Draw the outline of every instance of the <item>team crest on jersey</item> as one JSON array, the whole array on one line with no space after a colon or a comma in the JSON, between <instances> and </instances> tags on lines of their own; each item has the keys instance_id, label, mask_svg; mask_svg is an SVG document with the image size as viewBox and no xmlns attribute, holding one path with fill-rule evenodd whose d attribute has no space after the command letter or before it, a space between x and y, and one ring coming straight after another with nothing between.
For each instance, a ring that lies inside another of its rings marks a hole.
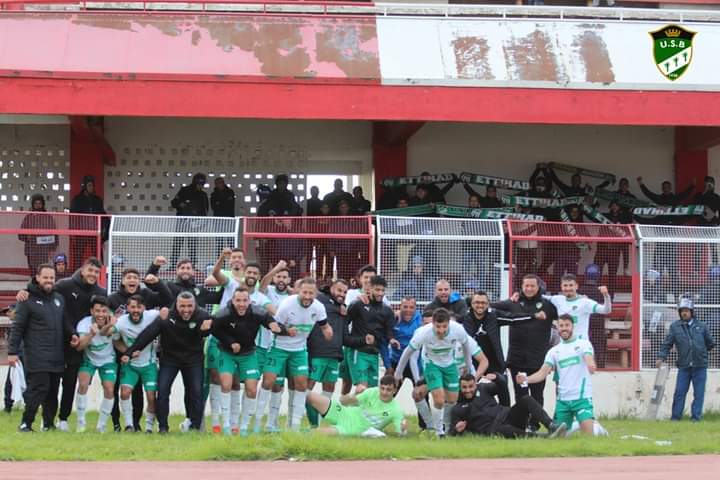
<instances>
[{"instance_id":1,"label":"team crest on jersey","mask_svg":"<svg viewBox=\"0 0 720 480\"><path fill-rule=\"evenodd\" d=\"M675 81L683 75L689 67L693 57L693 39L696 33L677 25L668 25L658 30L650 32L653 42L653 56L656 65L661 74L671 81Z\"/></svg>"},{"instance_id":2,"label":"team crest on jersey","mask_svg":"<svg viewBox=\"0 0 720 480\"><path fill-rule=\"evenodd\" d=\"M199 296L200 292L200 289L199 288L195 288L194 290L194 294L196 297Z\"/></svg>"},{"instance_id":3,"label":"team crest on jersey","mask_svg":"<svg viewBox=\"0 0 720 480\"><path fill-rule=\"evenodd\" d=\"M537 302L535 306L536 306L537 309L541 309L542 307L542 302Z\"/></svg>"},{"instance_id":4,"label":"team crest on jersey","mask_svg":"<svg viewBox=\"0 0 720 480\"><path fill-rule=\"evenodd\" d=\"M60 307L61 305L60 301L58 300L60 299L54 299L54 302L57 307Z\"/></svg>"},{"instance_id":5,"label":"team crest on jersey","mask_svg":"<svg viewBox=\"0 0 720 480\"><path fill-rule=\"evenodd\" d=\"M572 308L572 310L577 310L578 306L577 308L577 305L573 305Z\"/></svg>"},{"instance_id":6,"label":"team crest on jersey","mask_svg":"<svg viewBox=\"0 0 720 480\"><path fill-rule=\"evenodd\" d=\"M190 322L189 324L189 328L192 329L194 329L196 326L197 325L196 322Z\"/></svg>"}]
</instances>

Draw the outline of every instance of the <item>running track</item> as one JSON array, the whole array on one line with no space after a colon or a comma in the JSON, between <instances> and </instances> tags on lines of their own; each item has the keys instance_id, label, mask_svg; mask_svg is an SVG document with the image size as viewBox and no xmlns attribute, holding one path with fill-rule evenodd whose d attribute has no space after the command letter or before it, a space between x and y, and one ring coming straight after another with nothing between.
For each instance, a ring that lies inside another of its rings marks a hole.
<instances>
[{"instance_id":1,"label":"running track","mask_svg":"<svg viewBox=\"0 0 720 480\"><path fill-rule=\"evenodd\" d=\"M565 478L576 480L657 480L686 478L690 473L694 479L715 479L720 467L720 456L692 456L526 459L385 461L345 462L118 462L26 462L0 463L0 480L30 480L51 479L56 480L89 478L107 480L138 478L144 480L193 480L213 478L246 478L296 480L360 480L390 478L421 480L457 478L477 479L482 477L494 480L516 480L523 477L539 480L555 480Z\"/></svg>"}]
</instances>

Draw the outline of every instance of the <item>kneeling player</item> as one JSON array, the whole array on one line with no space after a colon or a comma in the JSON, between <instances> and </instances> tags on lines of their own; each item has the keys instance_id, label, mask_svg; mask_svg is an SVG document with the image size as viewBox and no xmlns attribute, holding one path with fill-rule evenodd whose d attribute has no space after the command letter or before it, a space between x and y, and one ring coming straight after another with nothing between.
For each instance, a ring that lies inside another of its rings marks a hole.
<instances>
[{"instance_id":1,"label":"kneeling player","mask_svg":"<svg viewBox=\"0 0 720 480\"><path fill-rule=\"evenodd\" d=\"M97 432L104 432L106 423L114 405L114 386L117 379L117 365L112 341L118 339L118 335L111 318L109 311L107 298L102 296L92 296L91 301L90 316L83 318L77 326L77 331L80 338L75 350L84 352L83 359L78 375L78 386L76 399L77 417L77 432L85 432L86 426L87 392L92 378L97 370L103 387L103 399L101 403L97 428Z\"/></svg>"},{"instance_id":2,"label":"kneeling player","mask_svg":"<svg viewBox=\"0 0 720 480\"><path fill-rule=\"evenodd\" d=\"M558 423L564 423L568 428L572 425L574 418L578 421L583 432L593 435L594 423L594 415L592 401L592 388L590 375L594 373L596 369L593 354L593 347L587 339L574 337L574 321L572 316L565 314L558 318L558 329L562 342L549 350L546 356L544 365L535 373L529 376L518 374L516 380L519 385L525 382L530 384L542 382L551 372L556 371L557 391L557 398L555 416L554 420Z\"/></svg>"},{"instance_id":3,"label":"kneeling player","mask_svg":"<svg viewBox=\"0 0 720 480\"><path fill-rule=\"evenodd\" d=\"M392 424L396 433L403 435L407 433L407 424L400 405L394 398L396 384L393 376L387 375L380 380L380 386L366 389L357 395L351 394L342 396L339 403L317 393L310 393L307 398L307 403L321 413L326 422L333 426L320 428L316 431L332 435L353 436L384 436L383 429Z\"/></svg>"},{"instance_id":4,"label":"kneeling player","mask_svg":"<svg viewBox=\"0 0 720 480\"><path fill-rule=\"evenodd\" d=\"M478 362L477 379L486 371L489 363L487 358L474 341L466 333L461 324L450 320L450 312L442 307L433 312L432 323L417 329L400 359L395 375L398 380L402 380L402 372L413 354L423 348L424 356L424 376L432 398L432 417L436 434L442 437L449 428L452 408L457 404L460 373L455 361L455 352L458 345L462 346L467 372L474 372L472 357Z\"/></svg>"}]
</instances>

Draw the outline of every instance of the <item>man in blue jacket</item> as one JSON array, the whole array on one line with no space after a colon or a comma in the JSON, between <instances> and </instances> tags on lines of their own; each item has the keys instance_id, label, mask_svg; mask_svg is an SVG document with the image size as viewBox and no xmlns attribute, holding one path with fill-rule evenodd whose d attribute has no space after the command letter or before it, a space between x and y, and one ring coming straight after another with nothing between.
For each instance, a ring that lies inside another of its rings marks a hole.
<instances>
[{"instance_id":1,"label":"man in blue jacket","mask_svg":"<svg viewBox=\"0 0 720 480\"><path fill-rule=\"evenodd\" d=\"M693 386L693 401L691 407L691 421L701 421L703 406L708 363L708 351L714 347L714 341L706 325L700 321L694 318L694 305L690 299L684 298L680 302L678 308L680 319L672 323L658 354L657 364L658 368L667 358L674 344L677 352L677 363L678 370L675 393L673 398L671 419L676 421L681 419L684 409L686 396L691 382Z\"/></svg>"}]
</instances>

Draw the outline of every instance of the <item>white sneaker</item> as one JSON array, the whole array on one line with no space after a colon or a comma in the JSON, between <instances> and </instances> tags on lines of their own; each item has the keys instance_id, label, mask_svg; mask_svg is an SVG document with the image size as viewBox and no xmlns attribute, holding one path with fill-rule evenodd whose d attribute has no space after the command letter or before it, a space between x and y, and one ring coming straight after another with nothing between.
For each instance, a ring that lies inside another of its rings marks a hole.
<instances>
[{"instance_id":1,"label":"white sneaker","mask_svg":"<svg viewBox=\"0 0 720 480\"><path fill-rule=\"evenodd\" d=\"M78 433L84 433L86 430L86 422L84 422L78 421L76 429L77 434Z\"/></svg>"},{"instance_id":2,"label":"white sneaker","mask_svg":"<svg viewBox=\"0 0 720 480\"><path fill-rule=\"evenodd\" d=\"M96 431L98 432L96 433L105 433L106 431L106 426L104 425L97 425Z\"/></svg>"},{"instance_id":3,"label":"white sneaker","mask_svg":"<svg viewBox=\"0 0 720 480\"><path fill-rule=\"evenodd\" d=\"M65 432L69 432L70 431L69 426L67 421L59 421L57 426L58 430Z\"/></svg>"},{"instance_id":4,"label":"white sneaker","mask_svg":"<svg viewBox=\"0 0 720 480\"><path fill-rule=\"evenodd\" d=\"M191 420L187 418L181 422L179 426L179 430L184 433L188 432L190 428L191 424Z\"/></svg>"}]
</instances>

